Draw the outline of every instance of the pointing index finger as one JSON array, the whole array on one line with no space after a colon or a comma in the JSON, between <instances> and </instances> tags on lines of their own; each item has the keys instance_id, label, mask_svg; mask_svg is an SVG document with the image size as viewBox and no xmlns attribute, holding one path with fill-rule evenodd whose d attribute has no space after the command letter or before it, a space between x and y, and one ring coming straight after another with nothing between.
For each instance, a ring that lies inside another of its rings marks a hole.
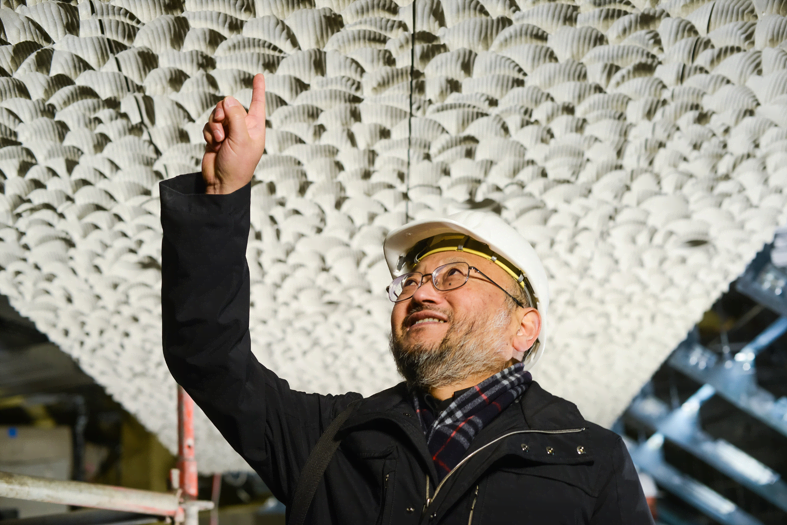
<instances>
[{"instance_id":1,"label":"pointing index finger","mask_svg":"<svg viewBox=\"0 0 787 525\"><path fill-rule=\"evenodd\" d=\"M253 81L252 99L249 108L249 114L260 118L264 120L265 118L265 82L263 74L256 74Z\"/></svg>"}]
</instances>

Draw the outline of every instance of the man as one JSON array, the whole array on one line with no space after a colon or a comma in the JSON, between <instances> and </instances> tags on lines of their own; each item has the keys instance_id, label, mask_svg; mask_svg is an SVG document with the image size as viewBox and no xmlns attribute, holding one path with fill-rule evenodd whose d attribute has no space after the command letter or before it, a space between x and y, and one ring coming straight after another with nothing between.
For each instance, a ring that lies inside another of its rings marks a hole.
<instances>
[{"instance_id":1,"label":"man","mask_svg":"<svg viewBox=\"0 0 787 525\"><path fill-rule=\"evenodd\" d=\"M163 338L165 357L173 375L290 512L299 479L310 454L329 425L352 404L355 409L336 433L340 443L309 502L307 524L562 524L635 525L652 523L636 472L623 443L616 435L583 419L574 405L545 392L526 371L545 351L548 296L545 273L532 248L497 216L470 213L451 219L414 223L389 234L385 244L386 259L395 278L387 291L393 305L391 346L397 366L407 381L356 403L360 394L324 395L299 393L254 359L249 334L249 275L246 259L250 206L250 181L264 148L265 124L264 78L257 75L248 113L230 96L218 104L205 127L206 150L200 174L185 175L161 183L163 237Z\"/></svg>"}]
</instances>

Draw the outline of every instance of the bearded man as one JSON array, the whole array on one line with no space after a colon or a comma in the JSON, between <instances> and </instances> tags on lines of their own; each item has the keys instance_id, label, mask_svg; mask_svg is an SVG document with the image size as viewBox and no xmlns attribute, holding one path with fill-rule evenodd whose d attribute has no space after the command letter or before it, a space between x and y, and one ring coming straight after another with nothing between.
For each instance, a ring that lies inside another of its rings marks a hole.
<instances>
[{"instance_id":1,"label":"bearded man","mask_svg":"<svg viewBox=\"0 0 787 525\"><path fill-rule=\"evenodd\" d=\"M225 437L287 507L288 524L422 524L635 525L652 523L638 477L621 438L584 419L573 404L544 392L528 371L546 351L549 296L545 272L533 248L512 228L496 215L467 212L453 217L412 223L388 234L383 251L394 278L387 292L394 304L391 316L391 350L404 382L365 399L360 394L322 395L298 392L256 360L251 351L249 328L250 283L246 252L250 223L250 189L253 172L264 150L265 128L264 78L257 75L248 112L231 96L218 103L204 129L206 148L200 172L161 182L163 346L169 369Z\"/></svg>"}]
</instances>

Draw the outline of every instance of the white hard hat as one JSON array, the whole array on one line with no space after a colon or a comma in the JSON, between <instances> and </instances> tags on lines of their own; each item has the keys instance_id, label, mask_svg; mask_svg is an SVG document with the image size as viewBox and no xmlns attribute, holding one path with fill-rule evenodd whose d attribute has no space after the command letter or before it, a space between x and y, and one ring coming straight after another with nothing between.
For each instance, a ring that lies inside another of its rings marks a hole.
<instances>
[{"instance_id":1,"label":"white hard hat","mask_svg":"<svg viewBox=\"0 0 787 525\"><path fill-rule=\"evenodd\" d=\"M548 323L549 293L547 276L540 259L530 244L512 227L497 214L486 212L468 210L443 218L414 221L392 231L386 237L383 248L386 261L392 276L395 277L409 270L418 254L413 254L413 249L421 242L444 234L460 234L486 245L494 253L516 268L512 269L494 259L499 264L510 273L520 271L530 286L534 296L534 307L539 311L541 318L541 328L536 344L524 359L525 369L531 369L545 352L549 324Z\"/></svg>"}]
</instances>

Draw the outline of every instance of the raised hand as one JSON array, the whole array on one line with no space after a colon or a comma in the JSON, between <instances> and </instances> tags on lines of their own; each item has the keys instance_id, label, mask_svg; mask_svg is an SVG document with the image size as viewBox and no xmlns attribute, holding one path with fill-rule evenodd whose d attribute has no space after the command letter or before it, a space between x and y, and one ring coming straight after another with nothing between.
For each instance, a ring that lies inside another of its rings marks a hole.
<instances>
[{"instance_id":1,"label":"raised hand","mask_svg":"<svg viewBox=\"0 0 787 525\"><path fill-rule=\"evenodd\" d=\"M202 173L208 194L229 194L249 183L264 150L266 125L265 118L265 81L262 74L257 74L253 80L252 100L247 113L238 101L232 97L227 97L218 103L202 131L206 142L206 148L202 163Z\"/></svg>"}]
</instances>

